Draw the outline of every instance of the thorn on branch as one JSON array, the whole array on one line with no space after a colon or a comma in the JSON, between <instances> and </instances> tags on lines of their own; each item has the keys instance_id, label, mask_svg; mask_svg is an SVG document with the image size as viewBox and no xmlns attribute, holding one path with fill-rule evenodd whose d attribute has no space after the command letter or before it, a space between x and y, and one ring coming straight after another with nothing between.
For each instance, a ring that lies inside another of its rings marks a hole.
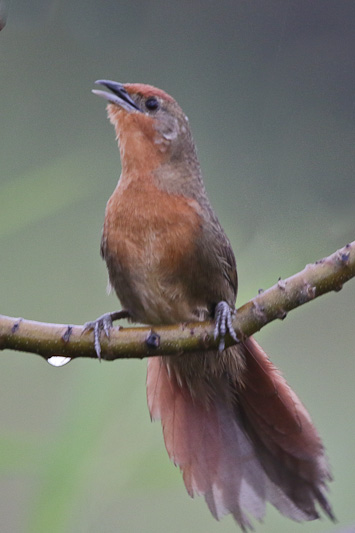
<instances>
[{"instance_id":1,"label":"thorn on branch","mask_svg":"<svg viewBox=\"0 0 355 533\"><path fill-rule=\"evenodd\" d=\"M254 311L254 313L257 318L260 322L265 323L267 322L267 317L266 315L264 306L260 304L257 302L253 301Z\"/></svg>"},{"instance_id":2,"label":"thorn on branch","mask_svg":"<svg viewBox=\"0 0 355 533\"><path fill-rule=\"evenodd\" d=\"M315 298L316 296L316 287L307 283L305 283L303 288L302 291L300 291L298 300L300 304L303 304Z\"/></svg>"},{"instance_id":3,"label":"thorn on branch","mask_svg":"<svg viewBox=\"0 0 355 533\"><path fill-rule=\"evenodd\" d=\"M277 315L277 318L281 319L279 320L284 320L287 316L287 312L285 310L281 309L280 310Z\"/></svg>"},{"instance_id":4,"label":"thorn on branch","mask_svg":"<svg viewBox=\"0 0 355 533\"><path fill-rule=\"evenodd\" d=\"M70 339L73 329L73 327L69 325L68 325L64 333L61 338L62 339L64 343L68 343Z\"/></svg>"},{"instance_id":5,"label":"thorn on branch","mask_svg":"<svg viewBox=\"0 0 355 533\"><path fill-rule=\"evenodd\" d=\"M156 333L152 331L150 331L145 341L148 347L154 349L159 348L160 344L160 336Z\"/></svg>"},{"instance_id":6,"label":"thorn on branch","mask_svg":"<svg viewBox=\"0 0 355 533\"><path fill-rule=\"evenodd\" d=\"M20 325L23 320L23 318L19 318L13 325L11 329L11 333L14 334L15 334L18 329L19 329Z\"/></svg>"},{"instance_id":7,"label":"thorn on branch","mask_svg":"<svg viewBox=\"0 0 355 533\"><path fill-rule=\"evenodd\" d=\"M350 256L350 252L344 252L340 254L340 261L343 263L347 264L349 262Z\"/></svg>"},{"instance_id":8,"label":"thorn on branch","mask_svg":"<svg viewBox=\"0 0 355 533\"><path fill-rule=\"evenodd\" d=\"M286 288L286 282L280 278L278 280L277 286L278 284L278 286L281 290L285 290Z\"/></svg>"},{"instance_id":9,"label":"thorn on branch","mask_svg":"<svg viewBox=\"0 0 355 533\"><path fill-rule=\"evenodd\" d=\"M311 285L307 283L305 287L306 288L306 292L309 300L314 299L316 295L316 287Z\"/></svg>"}]
</instances>

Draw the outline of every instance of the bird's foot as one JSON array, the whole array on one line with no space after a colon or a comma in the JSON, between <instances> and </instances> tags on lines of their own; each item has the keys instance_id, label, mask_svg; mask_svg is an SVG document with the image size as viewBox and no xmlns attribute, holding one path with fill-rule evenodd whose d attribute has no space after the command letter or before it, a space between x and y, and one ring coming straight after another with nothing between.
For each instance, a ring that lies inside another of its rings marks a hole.
<instances>
[{"instance_id":1,"label":"bird's foot","mask_svg":"<svg viewBox=\"0 0 355 533\"><path fill-rule=\"evenodd\" d=\"M240 342L237 336L233 327L232 320L235 314L236 314L236 310L232 310L229 305L224 301L220 301L217 305L215 309L215 320L214 339L220 338L218 350L221 352L225 349L225 337L227 332L236 343Z\"/></svg>"},{"instance_id":2,"label":"bird's foot","mask_svg":"<svg viewBox=\"0 0 355 533\"><path fill-rule=\"evenodd\" d=\"M113 321L119 319L126 318L130 318L130 314L127 310L123 310L104 314L93 321L87 322L84 324L82 334L87 332L93 330L94 334L94 345L97 356L100 361L101 359L101 344L100 339L102 330L104 332L106 337L109 338L110 336L110 332L113 326Z\"/></svg>"}]
</instances>

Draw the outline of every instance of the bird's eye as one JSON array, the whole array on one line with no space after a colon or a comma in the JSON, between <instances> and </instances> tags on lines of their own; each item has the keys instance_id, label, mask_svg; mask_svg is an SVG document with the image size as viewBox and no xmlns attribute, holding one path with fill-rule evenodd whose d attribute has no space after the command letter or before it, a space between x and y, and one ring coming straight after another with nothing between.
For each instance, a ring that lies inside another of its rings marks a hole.
<instances>
[{"instance_id":1,"label":"bird's eye","mask_svg":"<svg viewBox=\"0 0 355 533\"><path fill-rule=\"evenodd\" d=\"M160 106L159 102L156 97L150 97L146 100L145 104L146 108L150 111L154 111L158 109Z\"/></svg>"}]
</instances>

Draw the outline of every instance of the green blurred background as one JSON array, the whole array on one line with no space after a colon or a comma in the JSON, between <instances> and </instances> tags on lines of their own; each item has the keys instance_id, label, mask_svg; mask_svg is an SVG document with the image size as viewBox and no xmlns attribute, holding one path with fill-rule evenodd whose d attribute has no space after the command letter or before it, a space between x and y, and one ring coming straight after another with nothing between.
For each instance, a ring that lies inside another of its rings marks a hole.
<instances>
[{"instance_id":1,"label":"green blurred background","mask_svg":"<svg viewBox=\"0 0 355 533\"><path fill-rule=\"evenodd\" d=\"M119 307L115 296L106 296L106 269L98 254L105 205L119 177L119 156L112 127L105 118L105 103L90 93L96 78L152 83L172 94L188 114L199 152L208 193L236 252L240 278L239 305L276 281L279 276L286 277L354 239L355 55L355 3L347 0L224 0L216 1L59 0L1 1L3 10L8 9L7 25L0 35L0 247L0 291L1 313L44 321L79 324ZM237 529L231 517L215 523L201 499L189 500L179 474L167 458L159 424L150 424L145 395L146 361L119 361L101 364L93 360L79 360L56 370L35 355L5 351L0 356L0 531L5 532L233 532ZM255 526L262 533L355 531L355 426L354 281L337 294L331 294L292 312L286 321L271 324L256 336L307 406L325 442L335 479L331 486L331 499L339 522L337 527L326 520L300 525L287 520L270 507L264 524Z\"/></svg>"}]
</instances>

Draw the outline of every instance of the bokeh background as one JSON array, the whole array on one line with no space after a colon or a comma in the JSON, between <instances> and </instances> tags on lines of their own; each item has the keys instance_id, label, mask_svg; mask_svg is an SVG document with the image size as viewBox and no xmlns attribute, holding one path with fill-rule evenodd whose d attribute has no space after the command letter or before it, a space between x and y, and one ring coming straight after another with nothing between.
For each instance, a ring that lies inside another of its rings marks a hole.
<instances>
[{"instance_id":1,"label":"bokeh background","mask_svg":"<svg viewBox=\"0 0 355 533\"><path fill-rule=\"evenodd\" d=\"M348 0L182 0L178 1L96 0L1 0L1 17L8 22L0 34L0 296L2 314L61 323L82 323L119 306L115 296L106 296L106 269L99 256L99 243L106 201L114 188L121 168L112 126L106 120L104 102L90 93L97 78L152 83L175 96L191 120L209 196L232 242L239 266L239 305L274 283L354 239L355 55L355 3ZM63 368L53 368L36 355L3 351L0 362L0 531L5 532L233 532L237 529L231 517L215 523L201 499L189 500L178 472L167 458L159 424L150 424L145 395L145 361L118 361L110 363L79 359ZM300 525L287 520L270 507L263 525L255 524L258 532L355 532L355 395L354 310L355 282L349 282L340 293L327 295L291 313L286 321L270 324L256 337L306 404L325 442L335 479L331 486L331 500L339 521L336 526L325 520Z\"/></svg>"}]
</instances>

